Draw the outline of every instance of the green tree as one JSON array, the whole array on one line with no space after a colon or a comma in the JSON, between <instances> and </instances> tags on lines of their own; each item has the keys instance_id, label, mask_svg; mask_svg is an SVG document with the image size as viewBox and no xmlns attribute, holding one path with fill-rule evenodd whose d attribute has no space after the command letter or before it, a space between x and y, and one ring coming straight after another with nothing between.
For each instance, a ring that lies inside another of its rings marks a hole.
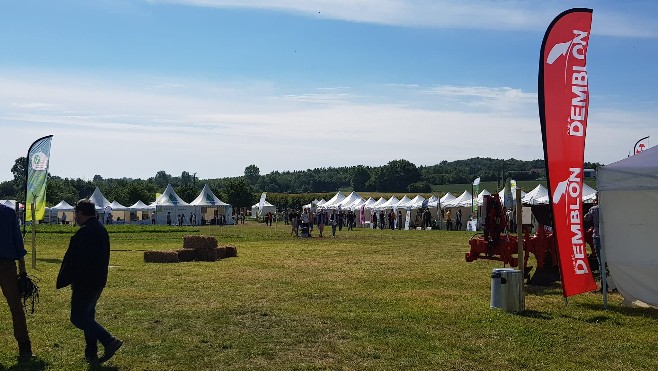
<instances>
[{"instance_id":1,"label":"green tree","mask_svg":"<svg viewBox=\"0 0 658 371\"><path fill-rule=\"evenodd\" d=\"M241 177L229 180L226 184L224 188L224 192L227 197L227 202L235 208L245 208L251 206L256 200L256 196L252 193L249 185L245 179Z\"/></svg>"},{"instance_id":2,"label":"green tree","mask_svg":"<svg viewBox=\"0 0 658 371\"><path fill-rule=\"evenodd\" d=\"M20 157L15 160L15 164L12 166L11 171L13 175L13 181L16 192L15 196L17 200L21 201L26 199L26 183L27 185L26 171L28 162L26 157Z\"/></svg>"},{"instance_id":3,"label":"green tree","mask_svg":"<svg viewBox=\"0 0 658 371\"><path fill-rule=\"evenodd\" d=\"M247 166L244 171L244 176L248 183L252 186L256 186L260 178L260 171L258 167L256 165L252 164L252 165Z\"/></svg>"},{"instance_id":4,"label":"green tree","mask_svg":"<svg viewBox=\"0 0 658 371\"><path fill-rule=\"evenodd\" d=\"M154 183L160 188L158 189L164 189L171 181L172 177L163 170L159 171L158 171L153 179Z\"/></svg>"},{"instance_id":5,"label":"green tree","mask_svg":"<svg viewBox=\"0 0 658 371\"><path fill-rule=\"evenodd\" d=\"M367 184L371 177L370 173L366 167L362 165L360 165L353 168L351 176L351 186L354 191L363 191L367 190Z\"/></svg>"},{"instance_id":6,"label":"green tree","mask_svg":"<svg viewBox=\"0 0 658 371\"><path fill-rule=\"evenodd\" d=\"M406 160L396 160L391 161L380 169L377 180L377 190L387 192L406 192L410 184L420 181L420 172L414 164Z\"/></svg>"}]
</instances>

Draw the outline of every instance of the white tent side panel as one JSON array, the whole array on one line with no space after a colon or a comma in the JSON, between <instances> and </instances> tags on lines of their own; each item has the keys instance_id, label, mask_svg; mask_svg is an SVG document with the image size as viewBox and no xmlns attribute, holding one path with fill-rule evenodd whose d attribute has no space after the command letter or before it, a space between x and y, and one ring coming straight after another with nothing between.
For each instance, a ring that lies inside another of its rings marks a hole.
<instances>
[{"instance_id":1,"label":"white tent side panel","mask_svg":"<svg viewBox=\"0 0 658 371\"><path fill-rule=\"evenodd\" d=\"M599 195L601 201L602 239L603 248L611 275L619 291L623 297L631 301L639 300L658 307L658 250L655 246L654 234L658 227L658 219L655 211L658 206L658 191L646 191L602 191Z\"/></svg>"}]
</instances>

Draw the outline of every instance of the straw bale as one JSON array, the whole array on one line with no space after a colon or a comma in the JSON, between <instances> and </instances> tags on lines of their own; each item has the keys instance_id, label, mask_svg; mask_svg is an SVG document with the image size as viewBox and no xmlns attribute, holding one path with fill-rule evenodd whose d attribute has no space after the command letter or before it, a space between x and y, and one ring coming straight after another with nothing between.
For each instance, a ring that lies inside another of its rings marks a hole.
<instances>
[{"instance_id":1,"label":"straw bale","mask_svg":"<svg viewBox=\"0 0 658 371\"><path fill-rule=\"evenodd\" d=\"M179 261L178 254L176 251L144 251L144 261L148 263L174 263Z\"/></svg>"},{"instance_id":2,"label":"straw bale","mask_svg":"<svg viewBox=\"0 0 658 371\"><path fill-rule=\"evenodd\" d=\"M195 254L195 260L200 261L216 261L217 259L217 253L216 248L212 247L214 248L198 248L193 250Z\"/></svg>"},{"instance_id":3,"label":"straw bale","mask_svg":"<svg viewBox=\"0 0 658 371\"><path fill-rule=\"evenodd\" d=\"M227 251L227 257L237 257L238 255L237 251L237 247L233 246L225 246L225 247Z\"/></svg>"},{"instance_id":4,"label":"straw bale","mask_svg":"<svg viewBox=\"0 0 658 371\"><path fill-rule=\"evenodd\" d=\"M192 235L188 235L183 237L183 248L193 249L202 248L213 248L218 247L217 240L214 236Z\"/></svg>"},{"instance_id":5,"label":"straw bale","mask_svg":"<svg viewBox=\"0 0 658 371\"><path fill-rule=\"evenodd\" d=\"M194 249L180 249L182 250L177 250L179 262L190 262L195 260L196 258L196 253Z\"/></svg>"}]
</instances>

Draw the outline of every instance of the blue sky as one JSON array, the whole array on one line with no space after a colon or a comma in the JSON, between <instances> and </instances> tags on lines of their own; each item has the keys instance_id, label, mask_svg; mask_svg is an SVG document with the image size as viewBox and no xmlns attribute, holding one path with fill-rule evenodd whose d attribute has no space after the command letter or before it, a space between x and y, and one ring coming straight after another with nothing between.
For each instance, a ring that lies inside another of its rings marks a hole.
<instances>
[{"instance_id":1,"label":"blue sky","mask_svg":"<svg viewBox=\"0 0 658 371\"><path fill-rule=\"evenodd\" d=\"M655 68L658 45L658 3L651 1L573 1L315 0L82 0L40 1L4 1L0 7L0 181L11 179L10 169L16 158L23 156L34 139L54 133L50 172L59 176L90 179L94 176L148 178L161 169L175 176L186 170L203 179L242 175L245 167L255 163L263 174L276 170L300 170L318 167L364 165L380 166L393 159L406 159L420 166L473 157L532 159L543 158L537 106L537 76L540 45L547 26L560 12L576 5L595 9L588 58L590 109L585 161L610 163L626 157L637 139L647 135L658 141L658 75Z\"/></svg>"}]
</instances>

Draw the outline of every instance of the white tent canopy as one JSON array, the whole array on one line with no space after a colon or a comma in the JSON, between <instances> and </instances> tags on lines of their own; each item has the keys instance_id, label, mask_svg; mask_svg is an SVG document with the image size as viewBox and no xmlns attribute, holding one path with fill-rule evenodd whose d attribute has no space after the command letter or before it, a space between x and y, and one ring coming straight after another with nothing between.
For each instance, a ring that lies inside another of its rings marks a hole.
<instances>
[{"instance_id":1,"label":"white tent canopy","mask_svg":"<svg viewBox=\"0 0 658 371\"><path fill-rule=\"evenodd\" d=\"M128 208L132 211L144 211L153 210L156 208L148 205L147 205L140 200L139 200Z\"/></svg>"},{"instance_id":2,"label":"white tent canopy","mask_svg":"<svg viewBox=\"0 0 658 371\"><path fill-rule=\"evenodd\" d=\"M357 201L363 199L362 197L355 192L351 192L350 194L337 204L337 208L338 207L342 209L349 209L351 205L352 204Z\"/></svg>"},{"instance_id":3,"label":"white tent canopy","mask_svg":"<svg viewBox=\"0 0 658 371\"><path fill-rule=\"evenodd\" d=\"M464 191L460 196L452 200L447 202L444 204L442 204L442 208L466 207L471 207L472 205L473 198L470 192L466 191Z\"/></svg>"},{"instance_id":4,"label":"white tent canopy","mask_svg":"<svg viewBox=\"0 0 658 371\"><path fill-rule=\"evenodd\" d=\"M525 204L535 205L540 204L539 199L544 199L548 200L548 192L547 188L540 184L531 191L526 194L522 199L522 203Z\"/></svg>"},{"instance_id":5,"label":"white tent canopy","mask_svg":"<svg viewBox=\"0 0 658 371\"><path fill-rule=\"evenodd\" d=\"M380 197L375 203L370 206L371 209L376 209L381 205L387 202L387 200L382 197Z\"/></svg>"},{"instance_id":6,"label":"white tent canopy","mask_svg":"<svg viewBox=\"0 0 658 371\"><path fill-rule=\"evenodd\" d=\"M408 207L411 200L411 199L405 195L404 195L402 199L400 199L398 203L395 205L393 205L393 208L396 209L401 208L406 209L407 205Z\"/></svg>"},{"instance_id":7,"label":"white tent canopy","mask_svg":"<svg viewBox=\"0 0 658 371\"><path fill-rule=\"evenodd\" d=\"M62 200L56 205L50 208L53 211L70 211L74 209L75 208L66 202L67 201Z\"/></svg>"},{"instance_id":8,"label":"white tent canopy","mask_svg":"<svg viewBox=\"0 0 658 371\"><path fill-rule=\"evenodd\" d=\"M429 202L429 200L426 200L423 196L419 195L417 195L412 199L410 200L408 206L412 209L418 209L423 207L423 204L427 205Z\"/></svg>"},{"instance_id":9,"label":"white tent canopy","mask_svg":"<svg viewBox=\"0 0 658 371\"><path fill-rule=\"evenodd\" d=\"M505 205L505 189L503 189L498 193L501 203L501 205ZM513 205L516 200L516 187L512 187L511 189L512 199L512 200ZM522 191L521 192L521 197L522 199L526 196L526 192Z\"/></svg>"},{"instance_id":10,"label":"white tent canopy","mask_svg":"<svg viewBox=\"0 0 658 371\"><path fill-rule=\"evenodd\" d=\"M155 202L156 206L185 206L190 205L180 198L176 193L171 185L172 184L168 184L163 194L158 197Z\"/></svg>"},{"instance_id":11,"label":"white tent canopy","mask_svg":"<svg viewBox=\"0 0 658 371\"><path fill-rule=\"evenodd\" d=\"M455 199L456 197L449 192L447 192L444 196L437 200L432 201L428 203L428 206L434 208L439 207L444 208L444 205L449 202Z\"/></svg>"},{"instance_id":12,"label":"white tent canopy","mask_svg":"<svg viewBox=\"0 0 658 371\"><path fill-rule=\"evenodd\" d=\"M484 189L478 194L477 198L477 202L478 206L482 206L484 201L484 196L488 195L492 195L491 194L488 190Z\"/></svg>"},{"instance_id":13,"label":"white tent canopy","mask_svg":"<svg viewBox=\"0 0 658 371\"><path fill-rule=\"evenodd\" d=\"M332 198L322 205L321 204L321 208L326 209L336 209L339 203L344 200L346 196L341 192L339 190Z\"/></svg>"},{"instance_id":14,"label":"white tent canopy","mask_svg":"<svg viewBox=\"0 0 658 371\"><path fill-rule=\"evenodd\" d=\"M377 210L393 209L392 208L401 200L397 199L394 195L385 202L376 207Z\"/></svg>"},{"instance_id":15,"label":"white tent canopy","mask_svg":"<svg viewBox=\"0 0 658 371\"><path fill-rule=\"evenodd\" d=\"M257 203L251 206L251 214L254 218L259 215L263 216L269 212L273 213L273 215L276 211L276 207L267 201L265 200L263 204L263 211L259 210L260 204L260 202Z\"/></svg>"},{"instance_id":16,"label":"white tent canopy","mask_svg":"<svg viewBox=\"0 0 658 371\"><path fill-rule=\"evenodd\" d=\"M129 208L124 206L117 201L115 200L109 205L112 210L115 211L128 211L129 209Z\"/></svg>"},{"instance_id":17,"label":"white tent canopy","mask_svg":"<svg viewBox=\"0 0 658 371\"><path fill-rule=\"evenodd\" d=\"M109 202L102 193L98 187L96 187L93 193L88 199L94 203L97 210L101 209L105 209L107 207L111 207L111 202Z\"/></svg>"},{"instance_id":18,"label":"white tent canopy","mask_svg":"<svg viewBox=\"0 0 658 371\"><path fill-rule=\"evenodd\" d=\"M201 206L228 206L230 205L220 200L210 189L207 184L206 184L196 199L191 202L190 205Z\"/></svg>"},{"instance_id":19,"label":"white tent canopy","mask_svg":"<svg viewBox=\"0 0 658 371\"><path fill-rule=\"evenodd\" d=\"M658 147L653 147L640 153L615 163L598 168L597 180L599 193L601 240L603 255L607 262L611 276L618 290L626 300L633 301L638 300L654 306L658 306L658 250L655 246L655 232L658 228L658 219L655 212L658 207Z\"/></svg>"}]
</instances>

